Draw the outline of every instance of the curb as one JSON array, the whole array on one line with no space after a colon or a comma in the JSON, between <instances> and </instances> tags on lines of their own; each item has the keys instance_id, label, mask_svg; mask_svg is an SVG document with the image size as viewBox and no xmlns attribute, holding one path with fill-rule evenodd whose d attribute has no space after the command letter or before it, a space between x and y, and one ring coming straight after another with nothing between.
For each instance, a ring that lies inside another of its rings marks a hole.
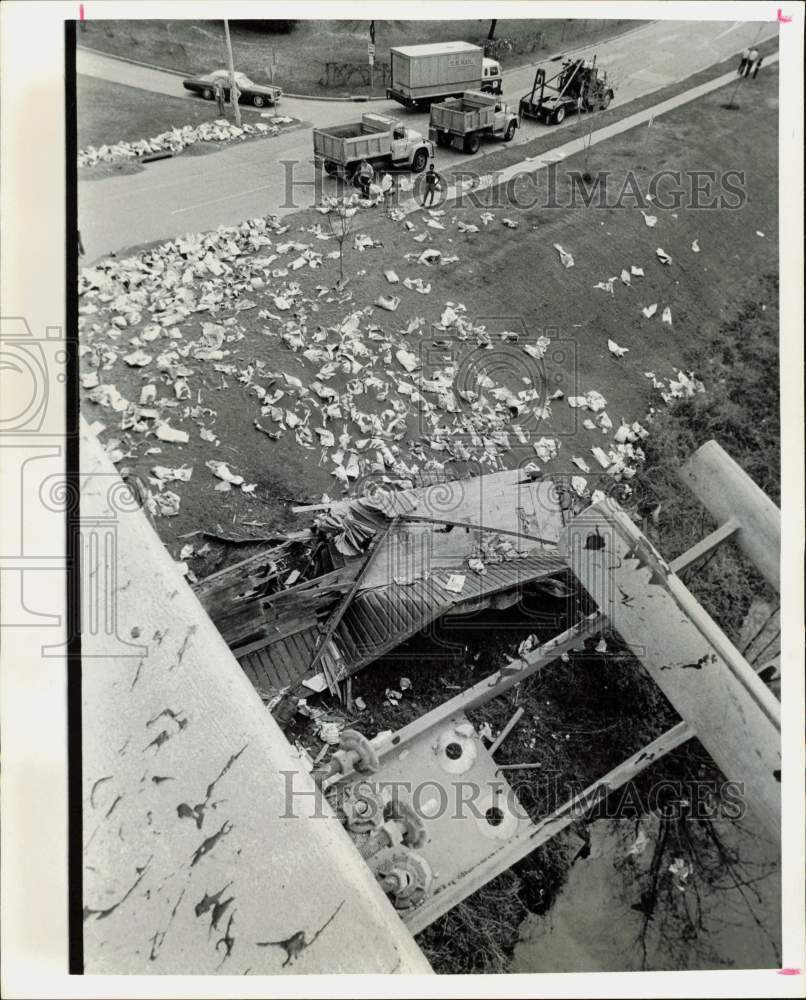
<instances>
[{"instance_id":1,"label":"curb","mask_svg":"<svg viewBox=\"0 0 806 1000\"><path fill-rule=\"evenodd\" d=\"M565 55L584 50L600 43L604 43L623 38L655 22L650 20L612 36L563 51L547 55L534 63L527 63L504 71L503 75L539 66L542 62L550 62ZM188 76L187 72L172 69L118 55L105 52L77 42L76 49L81 50L111 59L173 75L182 78ZM388 101L387 96L351 95L335 97L306 94L296 94L283 91L282 96L291 99L330 102L356 102Z\"/></svg>"}]
</instances>

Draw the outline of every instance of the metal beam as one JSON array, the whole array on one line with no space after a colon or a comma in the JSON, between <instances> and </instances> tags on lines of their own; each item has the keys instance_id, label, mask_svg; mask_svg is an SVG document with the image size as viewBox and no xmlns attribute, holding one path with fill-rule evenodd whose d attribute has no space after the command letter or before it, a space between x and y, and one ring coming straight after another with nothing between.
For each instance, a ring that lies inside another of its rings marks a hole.
<instances>
[{"instance_id":1,"label":"metal beam","mask_svg":"<svg viewBox=\"0 0 806 1000\"><path fill-rule=\"evenodd\" d=\"M736 534L736 542L745 554L774 588L780 591L781 511L736 462L721 447L716 441L710 440L698 449L678 470L679 479L691 489L717 522L722 523L734 518L740 526Z\"/></svg>"},{"instance_id":2,"label":"metal beam","mask_svg":"<svg viewBox=\"0 0 806 1000\"><path fill-rule=\"evenodd\" d=\"M674 573L679 574L705 556L709 554L725 541L734 535L739 530L740 524L732 518L700 541L670 563L670 568Z\"/></svg>"},{"instance_id":3,"label":"metal beam","mask_svg":"<svg viewBox=\"0 0 806 1000\"><path fill-rule=\"evenodd\" d=\"M582 817L596 804L637 776L658 760L694 736L693 730L685 722L681 722L638 751L550 815L522 834L504 843L500 849L457 881L423 902L404 920L411 933L416 935L449 910Z\"/></svg>"},{"instance_id":4,"label":"metal beam","mask_svg":"<svg viewBox=\"0 0 806 1000\"><path fill-rule=\"evenodd\" d=\"M614 501L604 501L587 508L568 527L566 539L567 555L573 570L608 619L611 626L638 657L682 718L689 724L726 777L743 785L748 801L771 832L780 835L780 705L740 653L690 593L661 556Z\"/></svg>"}]
</instances>

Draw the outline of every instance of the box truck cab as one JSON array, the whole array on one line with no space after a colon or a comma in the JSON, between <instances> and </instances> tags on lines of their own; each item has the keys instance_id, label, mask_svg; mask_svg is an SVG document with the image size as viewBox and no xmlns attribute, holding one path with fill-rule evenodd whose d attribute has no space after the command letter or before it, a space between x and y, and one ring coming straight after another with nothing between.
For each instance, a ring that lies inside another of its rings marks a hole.
<instances>
[{"instance_id":1,"label":"box truck cab","mask_svg":"<svg viewBox=\"0 0 806 1000\"><path fill-rule=\"evenodd\" d=\"M503 89L502 68L499 62L491 58L483 57L483 73L481 90L497 94L501 94Z\"/></svg>"},{"instance_id":2,"label":"box truck cab","mask_svg":"<svg viewBox=\"0 0 806 1000\"><path fill-rule=\"evenodd\" d=\"M458 96L467 91L481 91L501 93L502 87L501 66L496 60L484 58L482 47L465 42L456 41L391 48L391 80L386 96L411 109L427 108L432 102Z\"/></svg>"}]
</instances>

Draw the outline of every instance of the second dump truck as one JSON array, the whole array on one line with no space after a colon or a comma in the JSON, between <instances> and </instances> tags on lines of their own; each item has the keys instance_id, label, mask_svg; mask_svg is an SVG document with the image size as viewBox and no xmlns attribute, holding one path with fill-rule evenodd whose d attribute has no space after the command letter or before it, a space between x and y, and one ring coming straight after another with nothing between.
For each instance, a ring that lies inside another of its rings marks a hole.
<instances>
[{"instance_id":1,"label":"second dump truck","mask_svg":"<svg viewBox=\"0 0 806 1000\"><path fill-rule=\"evenodd\" d=\"M477 152L483 138L488 137L511 141L519 124L518 114L510 110L500 97L491 94L469 91L458 98L454 98L432 105L430 115L429 138L439 146L451 146L470 154Z\"/></svg>"},{"instance_id":2,"label":"second dump truck","mask_svg":"<svg viewBox=\"0 0 806 1000\"><path fill-rule=\"evenodd\" d=\"M391 48L391 80L386 97L397 101L412 110L429 106L432 102L458 96L469 90L479 90L500 94L502 90L502 73L499 61L484 57L482 48L467 42L453 41Z\"/></svg>"},{"instance_id":3,"label":"second dump truck","mask_svg":"<svg viewBox=\"0 0 806 1000\"><path fill-rule=\"evenodd\" d=\"M375 168L407 168L416 173L422 172L433 156L434 148L433 143L419 132L405 126L395 118L375 113L365 113L359 122L313 129L314 155L315 164L323 166L326 173L352 179L359 169L362 160L366 160Z\"/></svg>"}]
</instances>

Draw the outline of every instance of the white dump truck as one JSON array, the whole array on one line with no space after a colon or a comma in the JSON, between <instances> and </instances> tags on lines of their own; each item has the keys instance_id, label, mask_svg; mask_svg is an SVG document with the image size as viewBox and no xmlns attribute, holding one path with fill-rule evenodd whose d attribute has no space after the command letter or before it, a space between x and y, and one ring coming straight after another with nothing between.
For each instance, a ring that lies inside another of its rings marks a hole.
<instances>
[{"instance_id":1,"label":"white dump truck","mask_svg":"<svg viewBox=\"0 0 806 1000\"><path fill-rule=\"evenodd\" d=\"M483 138L488 137L511 141L519 124L518 114L510 109L499 96L478 92L470 91L457 98L452 98L440 103L432 105L430 115L429 138L439 146L451 146L470 154L476 153Z\"/></svg>"},{"instance_id":2,"label":"white dump truck","mask_svg":"<svg viewBox=\"0 0 806 1000\"><path fill-rule=\"evenodd\" d=\"M448 97L457 97L469 90L490 92L498 94L502 92L502 75L500 62L484 57L481 47L466 42L454 41L391 48L391 80L386 96L411 109L421 108Z\"/></svg>"},{"instance_id":3,"label":"white dump truck","mask_svg":"<svg viewBox=\"0 0 806 1000\"><path fill-rule=\"evenodd\" d=\"M434 148L433 143L419 132L405 126L393 117L372 113L365 113L359 122L313 129L314 155L315 164L323 166L326 173L352 179L359 169L362 160L367 160L374 168L405 167L416 173L422 172L433 156Z\"/></svg>"}]
</instances>

